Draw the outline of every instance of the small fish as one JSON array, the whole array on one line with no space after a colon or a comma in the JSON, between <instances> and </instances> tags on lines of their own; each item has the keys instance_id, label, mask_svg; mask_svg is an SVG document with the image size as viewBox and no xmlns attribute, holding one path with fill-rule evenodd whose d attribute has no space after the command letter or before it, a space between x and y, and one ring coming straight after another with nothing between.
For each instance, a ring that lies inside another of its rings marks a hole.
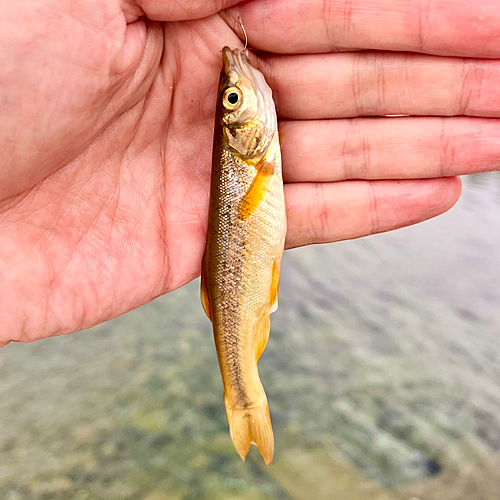
<instances>
[{"instance_id":1,"label":"small fish","mask_svg":"<svg viewBox=\"0 0 500 500\"><path fill-rule=\"evenodd\" d=\"M245 51L225 47L222 51L223 67L220 80L215 124L208 232L202 267L201 296L204 310L212 322L219 363L224 385L224 399L232 440L240 455L244 460L252 443L256 444L267 465L273 460L274 440L266 395L258 374L257 361L266 347L270 330L270 314L277 309L281 262L283 253L286 229L286 218L276 111L271 91L261 72L252 67Z\"/></svg>"}]
</instances>

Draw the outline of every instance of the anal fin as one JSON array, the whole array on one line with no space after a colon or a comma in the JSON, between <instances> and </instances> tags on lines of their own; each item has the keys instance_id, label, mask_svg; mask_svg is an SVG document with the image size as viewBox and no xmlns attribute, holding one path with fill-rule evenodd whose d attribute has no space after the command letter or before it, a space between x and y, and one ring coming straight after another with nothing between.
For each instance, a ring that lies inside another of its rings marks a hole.
<instances>
[{"instance_id":1,"label":"anal fin","mask_svg":"<svg viewBox=\"0 0 500 500\"><path fill-rule=\"evenodd\" d=\"M255 357L256 361L259 359L266 347L269 339L270 329L270 318L269 314L265 314L265 315L261 317L257 324L256 328L255 339L256 352Z\"/></svg>"}]
</instances>

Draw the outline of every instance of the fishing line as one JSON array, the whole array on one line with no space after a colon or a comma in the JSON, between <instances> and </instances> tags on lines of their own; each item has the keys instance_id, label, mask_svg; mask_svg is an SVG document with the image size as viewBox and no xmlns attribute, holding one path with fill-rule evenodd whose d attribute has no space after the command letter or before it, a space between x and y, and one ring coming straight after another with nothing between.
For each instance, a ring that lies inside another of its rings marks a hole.
<instances>
[{"instance_id":1,"label":"fishing line","mask_svg":"<svg viewBox=\"0 0 500 500\"><path fill-rule=\"evenodd\" d=\"M246 31L244 27L240 16L238 14L238 20L240 24L244 34L245 38L245 43L243 51L244 51L247 49L248 45L248 40Z\"/></svg>"}]
</instances>

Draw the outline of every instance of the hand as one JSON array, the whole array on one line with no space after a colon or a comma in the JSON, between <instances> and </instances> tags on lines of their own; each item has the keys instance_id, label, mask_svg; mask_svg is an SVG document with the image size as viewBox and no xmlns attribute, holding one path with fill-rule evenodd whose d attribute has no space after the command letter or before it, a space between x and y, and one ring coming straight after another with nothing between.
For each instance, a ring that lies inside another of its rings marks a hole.
<instances>
[{"instance_id":1,"label":"hand","mask_svg":"<svg viewBox=\"0 0 500 500\"><path fill-rule=\"evenodd\" d=\"M0 309L2 320L0 343L32 340L86 328L135 308L194 279L199 273L207 223L214 108L223 45L242 47L237 16L241 15L252 50L265 51L251 56L274 90L281 122L289 228L287 247L353 238L412 224L442 213L453 205L461 192L457 175L497 169L500 146L500 91L499 33L500 5L496 0L480 0L472 7L461 0L426 2L415 0L380 0L375 10L370 0L251 1L238 6L236 0L201 1L145 0L114 2L107 0L21 0L0 6L0 142L2 154L0 177ZM384 115L413 115L405 118L388 118Z\"/></svg>"}]
</instances>

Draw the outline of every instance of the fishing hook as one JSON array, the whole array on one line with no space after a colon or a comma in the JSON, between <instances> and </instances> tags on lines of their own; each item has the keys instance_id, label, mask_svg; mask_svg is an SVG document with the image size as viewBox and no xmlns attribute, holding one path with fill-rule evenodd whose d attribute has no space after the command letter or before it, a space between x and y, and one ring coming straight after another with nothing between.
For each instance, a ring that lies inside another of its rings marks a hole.
<instances>
[{"instance_id":1,"label":"fishing hook","mask_svg":"<svg viewBox=\"0 0 500 500\"><path fill-rule=\"evenodd\" d=\"M243 51L244 51L247 49L248 45L248 40L246 31L244 27L240 16L238 14L238 20L240 24L245 37L245 43Z\"/></svg>"}]
</instances>

